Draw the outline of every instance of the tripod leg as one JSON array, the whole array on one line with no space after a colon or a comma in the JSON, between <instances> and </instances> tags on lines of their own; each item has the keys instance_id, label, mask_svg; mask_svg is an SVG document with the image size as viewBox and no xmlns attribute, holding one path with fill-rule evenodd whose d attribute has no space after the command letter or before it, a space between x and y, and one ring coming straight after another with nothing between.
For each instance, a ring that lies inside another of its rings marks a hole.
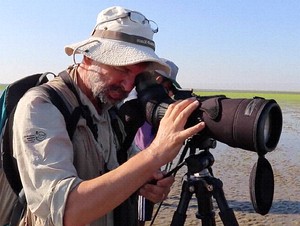
<instances>
[{"instance_id":1,"label":"tripod leg","mask_svg":"<svg viewBox=\"0 0 300 226\"><path fill-rule=\"evenodd\" d=\"M182 187L182 189L179 203L175 212L174 213L171 224L171 226L183 226L185 222L186 218L186 212L188 208L189 202L193 194L194 193L190 191L190 187L191 185L188 181L184 181Z\"/></svg>"},{"instance_id":2,"label":"tripod leg","mask_svg":"<svg viewBox=\"0 0 300 226\"><path fill-rule=\"evenodd\" d=\"M223 189L223 185L222 181L216 178L211 178L212 182L213 186L214 184L213 195L217 202L220 212L219 214L224 226L237 226L239 225L236 218L233 210L231 209L233 208L229 208Z\"/></svg>"},{"instance_id":3,"label":"tripod leg","mask_svg":"<svg viewBox=\"0 0 300 226\"><path fill-rule=\"evenodd\" d=\"M197 182L196 189L196 194L198 205L198 212L196 216L199 220L200 218L203 226L214 226L216 225L215 218L215 214L213 210L212 195L211 187L210 186L206 181L207 180L199 178Z\"/></svg>"}]
</instances>

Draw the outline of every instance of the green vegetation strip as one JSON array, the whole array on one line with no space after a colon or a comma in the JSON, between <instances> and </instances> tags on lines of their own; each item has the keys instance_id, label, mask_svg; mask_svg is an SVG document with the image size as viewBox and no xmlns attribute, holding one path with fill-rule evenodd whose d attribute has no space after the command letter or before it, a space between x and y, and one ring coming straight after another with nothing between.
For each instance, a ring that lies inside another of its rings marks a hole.
<instances>
[{"instance_id":1,"label":"green vegetation strip","mask_svg":"<svg viewBox=\"0 0 300 226\"><path fill-rule=\"evenodd\" d=\"M241 91L202 91L204 92L197 91L193 92L197 95L203 96L218 95L224 95L229 98L252 98L258 96L258 97L262 97L266 99L273 99L279 102L299 102L300 104L300 93L288 92L269 92Z\"/></svg>"}]
</instances>

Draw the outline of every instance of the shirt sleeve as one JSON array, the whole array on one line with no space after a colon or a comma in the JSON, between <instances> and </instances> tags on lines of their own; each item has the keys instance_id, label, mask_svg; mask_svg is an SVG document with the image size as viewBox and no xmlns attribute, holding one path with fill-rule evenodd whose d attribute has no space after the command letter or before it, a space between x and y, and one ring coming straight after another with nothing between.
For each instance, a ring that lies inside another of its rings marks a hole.
<instances>
[{"instance_id":1,"label":"shirt sleeve","mask_svg":"<svg viewBox=\"0 0 300 226\"><path fill-rule=\"evenodd\" d=\"M76 169L73 164L73 146L67 132L63 115L59 111L49 100L39 92L35 91L30 91L21 99L17 107L14 118L13 131L13 140L14 156L17 160L19 170L27 201L28 206L32 213L46 222L51 222L55 225L63 225L63 215L67 197L70 191L81 182L77 175Z\"/></svg>"}]
</instances>

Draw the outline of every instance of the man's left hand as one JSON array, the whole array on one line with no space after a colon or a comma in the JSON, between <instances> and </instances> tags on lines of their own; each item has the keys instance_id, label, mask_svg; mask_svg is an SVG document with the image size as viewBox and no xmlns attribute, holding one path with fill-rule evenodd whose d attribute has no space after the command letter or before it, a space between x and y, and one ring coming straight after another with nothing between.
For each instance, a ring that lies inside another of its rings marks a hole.
<instances>
[{"instance_id":1,"label":"man's left hand","mask_svg":"<svg viewBox=\"0 0 300 226\"><path fill-rule=\"evenodd\" d=\"M164 173L160 171L158 171L153 174L153 181L155 181L155 183L148 183L141 187L139 193L140 191L140 195L144 196L147 199L155 203L161 202L167 198L170 191L171 187L174 182L174 178L175 177L171 176L164 178Z\"/></svg>"}]
</instances>

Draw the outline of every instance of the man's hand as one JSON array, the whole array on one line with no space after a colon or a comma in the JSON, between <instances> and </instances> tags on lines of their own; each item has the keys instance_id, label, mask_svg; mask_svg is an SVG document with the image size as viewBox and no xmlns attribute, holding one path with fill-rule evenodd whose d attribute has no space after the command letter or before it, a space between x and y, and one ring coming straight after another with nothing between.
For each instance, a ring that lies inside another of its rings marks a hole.
<instances>
[{"instance_id":1,"label":"man's hand","mask_svg":"<svg viewBox=\"0 0 300 226\"><path fill-rule=\"evenodd\" d=\"M161 202L167 198L170 191L171 187L174 182L174 178L175 177L171 176L164 178L164 172L158 171L153 174L153 181L155 181L155 183L148 183L141 187L140 190L140 195L144 196L147 199L155 203Z\"/></svg>"},{"instance_id":2,"label":"man's hand","mask_svg":"<svg viewBox=\"0 0 300 226\"><path fill-rule=\"evenodd\" d=\"M185 140L194 135L206 127L203 121L195 125L188 128L185 128L186 123L188 118L196 108L198 108L200 103L194 98L187 98L189 99L181 100L177 101L169 105L167 110L160 122L159 128L154 140L147 149L148 153L152 155L160 166L164 165L171 161L176 157L182 146Z\"/></svg>"}]
</instances>

